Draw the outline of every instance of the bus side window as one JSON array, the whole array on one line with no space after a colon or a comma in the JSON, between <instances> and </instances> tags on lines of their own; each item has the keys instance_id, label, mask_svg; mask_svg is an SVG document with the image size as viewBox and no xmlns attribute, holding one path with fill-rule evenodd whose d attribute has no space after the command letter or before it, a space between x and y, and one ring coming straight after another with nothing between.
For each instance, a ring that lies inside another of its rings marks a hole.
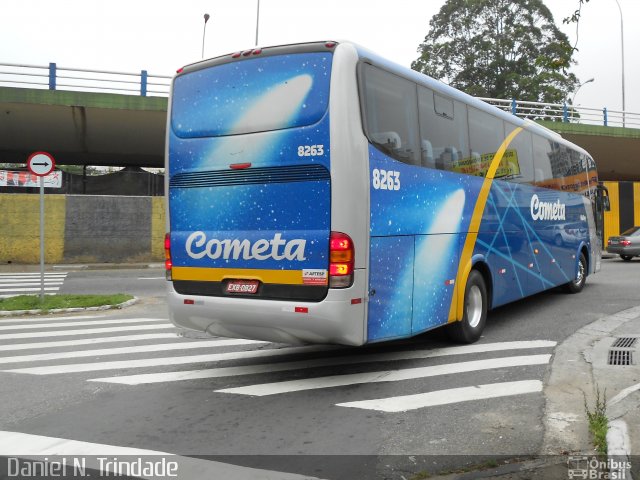
<instances>
[{"instance_id":1,"label":"bus side window","mask_svg":"<svg viewBox=\"0 0 640 480\"><path fill-rule=\"evenodd\" d=\"M549 188L553 188L557 189L556 185L553 181L553 177L551 163L551 158L553 155L553 142L546 138L535 135L533 137L533 146L535 173L534 183L538 186L543 186Z\"/></svg>"},{"instance_id":2,"label":"bus side window","mask_svg":"<svg viewBox=\"0 0 640 480\"><path fill-rule=\"evenodd\" d=\"M502 165L503 165L502 173L505 180L517 183L522 183L529 184L534 183L534 169L532 136L530 132L526 130L522 130L514 137L508 146L504 154ZM505 139L518 127L510 122L505 122Z\"/></svg>"},{"instance_id":3,"label":"bus side window","mask_svg":"<svg viewBox=\"0 0 640 480\"><path fill-rule=\"evenodd\" d=\"M479 176L485 176L492 161L504 139L504 125L502 119L488 113L469 106L468 112L469 126L469 138L471 150L479 153L484 161L487 165L473 166L468 173ZM499 176L499 170L496 170L496 176Z\"/></svg>"},{"instance_id":4,"label":"bus side window","mask_svg":"<svg viewBox=\"0 0 640 480\"><path fill-rule=\"evenodd\" d=\"M418 104L420 127L420 135L423 140L422 157L421 166L426 167L454 171L460 170L462 162L468 154L467 106L462 103L439 94L425 87L418 86ZM428 140L429 148L425 149L424 144Z\"/></svg>"},{"instance_id":5,"label":"bus side window","mask_svg":"<svg viewBox=\"0 0 640 480\"><path fill-rule=\"evenodd\" d=\"M420 150L416 126L418 122L416 91L415 83L366 63L360 68L360 73L364 90L363 98L365 129L369 140L386 154L401 162L414 165L419 165L421 161L419 157Z\"/></svg>"}]
</instances>

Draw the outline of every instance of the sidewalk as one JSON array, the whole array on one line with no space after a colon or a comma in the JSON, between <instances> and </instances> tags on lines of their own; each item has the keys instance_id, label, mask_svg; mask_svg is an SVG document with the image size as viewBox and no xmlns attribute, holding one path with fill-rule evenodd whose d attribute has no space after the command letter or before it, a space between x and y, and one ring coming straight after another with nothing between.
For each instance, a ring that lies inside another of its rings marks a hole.
<instances>
[{"instance_id":1,"label":"sidewalk","mask_svg":"<svg viewBox=\"0 0 640 480\"><path fill-rule=\"evenodd\" d=\"M502 480L518 480L583 478L640 480L640 305L600 319L580 329L556 348L549 378L544 390L546 401L544 424L545 434L542 450L538 459L501 466L497 468L431 478L441 480L491 478ZM593 412L597 389L601 398L606 395L606 414L609 420L608 442L608 458L597 458L591 441L585 405Z\"/></svg>"},{"instance_id":2,"label":"sidewalk","mask_svg":"<svg viewBox=\"0 0 640 480\"><path fill-rule=\"evenodd\" d=\"M585 399L591 411L595 404L596 390L600 391L601 397L606 394L607 416L613 425L608 434L609 454L622 455L640 455L640 418L638 409L640 405L640 365L637 361L640 356L640 306L638 306L598 320L582 328L557 347L551 369L551 374L545 389L547 400L545 425L546 429L543 454L559 454L565 451L572 452L592 453L585 410Z\"/></svg>"}]
</instances>

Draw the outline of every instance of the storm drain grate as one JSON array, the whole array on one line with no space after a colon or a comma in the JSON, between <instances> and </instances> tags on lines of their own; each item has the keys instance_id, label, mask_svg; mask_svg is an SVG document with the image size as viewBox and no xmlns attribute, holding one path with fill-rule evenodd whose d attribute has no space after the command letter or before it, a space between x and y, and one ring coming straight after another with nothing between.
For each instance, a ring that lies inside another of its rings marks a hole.
<instances>
[{"instance_id":1,"label":"storm drain grate","mask_svg":"<svg viewBox=\"0 0 640 480\"><path fill-rule=\"evenodd\" d=\"M620 337L622 338L618 338L613 344L612 347L621 348L630 348L634 347L637 341L637 337Z\"/></svg>"},{"instance_id":2,"label":"storm drain grate","mask_svg":"<svg viewBox=\"0 0 640 480\"><path fill-rule=\"evenodd\" d=\"M632 351L626 350L609 350L608 361L608 365L614 365L619 366L632 365L633 360Z\"/></svg>"}]
</instances>

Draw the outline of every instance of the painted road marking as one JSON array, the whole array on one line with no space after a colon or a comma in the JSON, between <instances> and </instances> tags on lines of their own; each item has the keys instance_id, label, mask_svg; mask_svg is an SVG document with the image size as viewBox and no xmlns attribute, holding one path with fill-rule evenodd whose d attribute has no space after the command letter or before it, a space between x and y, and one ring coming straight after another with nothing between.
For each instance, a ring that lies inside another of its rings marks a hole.
<instances>
[{"instance_id":1,"label":"painted road marking","mask_svg":"<svg viewBox=\"0 0 640 480\"><path fill-rule=\"evenodd\" d=\"M100 319L88 321L78 321L54 323L30 325L5 325L0 322L0 331L19 330L53 328L99 325L113 325L131 323L149 323L153 322L158 323L166 323L167 319L157 318L129 318L125 319L118 319L102 320ZM0 333L0 342L2 339L2 333Z\"/></svg>"},{"instance_id":2,"label":"painted road marking","mask_svg":"<svg viewBox=\"0 0 640 480\"><path fill-rule=\"evenodd\" d=\"M40 292L41 288L41 275L38 271L34 273L10 273L0 274L0 298L4 298L17 295ZM59 291L67 275L67 271L59 273L44 273L44 291L51 292Z\"/></svg>"},{"instance_id":3,"label":"painted road marking","mask_svg":"<svg viewBox=\"0 0 640 480\"><path fill-rule=\"evenodd\" d=\"M30 277L34 276L39 278L41 274L38 272L31 272L23 273L17 272L15 273L0 273L0 278L11 277ZM68 272L59 272L51 273L45 272L45 276L55 277L56 276L64 276L68 275Z\"/></svg>"},{"instance_id":4,"label":"painted road marking","mask_svg":"<svg viewBox=\"0 0 640 480\"><path fill-rule=\"evenodd\" d=\"M16 324L33 323L39 323L43 324L48 323L53 323L65 320L73 320L94 319L98 319L103 318L107 315L79 315L75 316L36 317L18 317L6 318L0 319L0 325Z\"/></svg>"},{"instance_id":5,"label":"painted road marking","mask_svg":"<svg viewBox=\"0 0 640 480\"><path fill-rule=\"evenodd\" d=\"M33 288L15 288L1 289L0 287L0 292L6 293L9 292L15 292L16 294L30 292L38 292L42 289L39 287L35 287ZM45 286L44 291L58 291L60 287L46 287ZM8 295L4 295L2 296L6 296Z\"/></svg>"},{"instance_id":6,"label":"painted road marking","mask_svg":"<svg viewBox=\"0 0 640 480\"><path fill-rule=\"evenodd\" d=\"M11 286L20 287L29 287L40 286L40 282L32 281L20 281L18 282L4 283L0 283L0 287L13 287ZM45 281L45 285L53 286L58 285L63 285L63 281Z\"/></svg>"},{"instance_id":7,"label":"painted road marking","mask_svg":"<svg viewBox=\"0 0 640 480\"><path fill-rule=\"evenodd\" d=\"M97 328L91 328L72 330L65 330L49 332L36 332L20 333L4 334L0 335L0 341L9 340L31 338L57 337L64 336L89 335L104 333L131 331L139 331L159 329L175 329L174 324L155 324L151 325L140 325L115 327Z\"/></svg>"},{"instance_id":8,"label":"painted road marking","mask_svg":"<svg viewBox=\"0 0 640 480\"><path fill-rule=\"evenodd\" d=\"M313 347L289 347L285 348L253 351L242 351L190 356L183 356L117 361L82 364L74 364L24 368L8 370L2 370L9 373L23 373L39 375L59 374L109 370L178 365L197 363L204 363L240 359L266 357L329 350L335 347L319 346Z\"/></svg>"},{"instance_id":9,"label":"painted road marking","mask_svg":"<svg viewBox=\"0 0 640 480\"><path fill-rule=\"evenodd\" d=\"M179 339L178 333L155 333L153 334L146 334L128 335L108 337L60 341L44 342L35 342L19 344L0 345L0 351L11 351L53 348L98 344L109 343L119 343L144 340L171 339Z\"/></svg>"},{"instance_id":10,"label":"painted road marking","mask_svg":"<svg viewBox=\"0 0 640 480\"><path fill-rule=\"evenodd\" d=\"M147 345L140 345L129 347L119 347L102 349L52 353L14 356L4 357L0 357L0 364L29 362L62 359L126 354L178 350L184 350L202 348L220 347L266 343L264 342L249 340L234 339L230 340L185 341L176 343L167 343Z\"/></svg>"},{"instance_id":11,"label":"painted road marking","mask_svg":"<svg viewBox=\"0 0 640 480\"><path fill-rule=\"evenodd\" d=\"M312 378L254 385L216 390L216 392L256 396L263 396L309 390L368 383L389 382L485 370L523 366L548 364L551 354L536 355L506 357L447 364L415 368L371 372Z\"/></svg>"},{"instance_id":12,"label":"painted road marking","mask_svg":"<svg viewBox=\"0 0 640 480\"><path fill-rule=\"evenodd\" d=\"M348 365L367 363L421 359L432 358L444 356L501 351L554 347L557 342L541 340L537 341L520 341L469 345L439 349L367 354L315 359L291 362L285 362L235 367L224 367L205 369L108 377L91 379L88 381L133 385L179 381L209 378L214 378L306 369L321 367Z\"/></svg>"},{"instance_id":13,"label":"painted road marking","mask_svg":"<svg viewBox=\"0 0 640 480\"><path fill-rule=\"evenodd\" d=\"M361 401L348 402L336 404L337 406L389 412L403 412L422 408L495 398L541 392L543 388L542 382L538 380L525 380L521 381L509 382L462 387L417 394Z\"/></svg>"}]
</instances>

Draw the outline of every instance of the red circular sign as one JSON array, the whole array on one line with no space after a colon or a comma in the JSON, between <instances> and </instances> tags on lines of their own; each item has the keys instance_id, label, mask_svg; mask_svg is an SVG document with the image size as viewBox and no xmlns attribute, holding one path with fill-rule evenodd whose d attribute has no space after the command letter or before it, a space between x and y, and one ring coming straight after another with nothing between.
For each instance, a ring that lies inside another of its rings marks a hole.
<instances>
[{"instance_id":1,"label":"red circular sign","mask_svg":"<svg viewBox=\"0 0 640 480\"><path fill-rule=\"evenodd\" d=\"M45 176L49 174L54 170L55 166L55 161L52 155L46 152L35 152L30 155L27 161L27 165L30 172L37 176Z\"/></svg>"}]
</instances>

